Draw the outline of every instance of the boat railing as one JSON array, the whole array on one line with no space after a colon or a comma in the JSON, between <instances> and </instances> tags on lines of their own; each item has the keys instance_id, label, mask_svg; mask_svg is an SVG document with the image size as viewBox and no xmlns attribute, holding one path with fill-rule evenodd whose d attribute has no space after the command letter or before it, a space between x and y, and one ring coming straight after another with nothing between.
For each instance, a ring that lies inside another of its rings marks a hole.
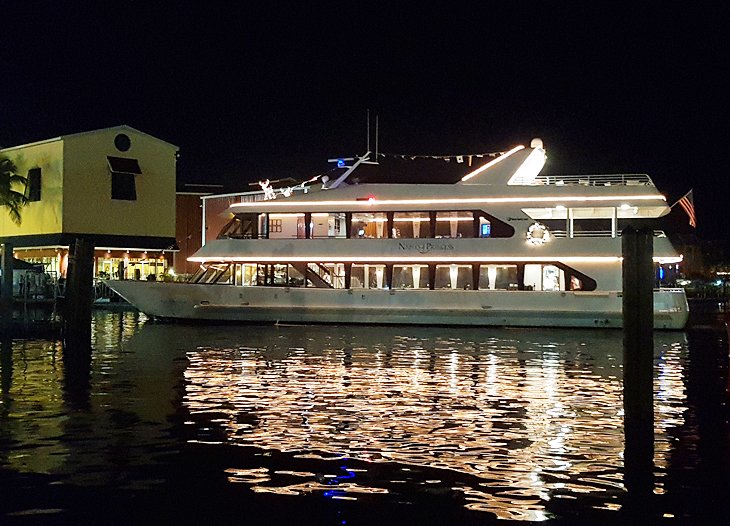
<instances>
[{"instance_id":1,"label":"boat railing","mask_svg":"<svg viewBox=\"0 0 730 526\"><path fill-rule=\"evenodd\" d=\"M572 237L576 238L581 237L612 237L612 233L609 229L608 231L604 230L588 231L582 230L584 231L574 231ZM568 238L568 232L564 230L551 230L551 236L558 238Z\"/></svg>"},{"instance_id":2,"label":"boat railing","mask_svg":"<svg viewBox=\"0 0 730 526\"><path fill-rule=\"evenodd\" d=\"M612 231L608 230L584 230L578 231L574 231L572 236L573 238L590 237L621 237L621 232L620 230L616 232L616 236L613 235ZM570 237L566 230L551 230L550 233L554 238L566 238ZM660 230L653 230L653 237L666 237L665 231Z\"/></svg>"},{"instance_id":3,"label":"boat railing","mask_svg":"<svg viewBox=\"0 0 730 526\"><path fill-rule=\"evenodd\" d=\"M577 185L584 186L655 186L650 177L646 174L610 174L606 175L548 175L535 178L535 184L563 186L573 186Z\"/></svg>"}]
</instances>

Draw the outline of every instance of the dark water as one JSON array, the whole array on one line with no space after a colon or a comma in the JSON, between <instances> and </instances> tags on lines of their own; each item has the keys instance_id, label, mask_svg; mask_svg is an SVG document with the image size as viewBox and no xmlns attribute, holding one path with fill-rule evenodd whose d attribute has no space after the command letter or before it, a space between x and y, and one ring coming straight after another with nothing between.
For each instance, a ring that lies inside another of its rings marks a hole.
<instances>
[{"instance_id":1,"label":"dark water","mask_svg":"<svg viewBox=\"0 0 730 526\"><path fill-rule=\"evenodd\" d=\"M218 523L263 524L479 524L514 521L625 522L621 383L622 333L614 331L314 326L189 326L152 324L141 313L95 313L90 372L69 370L59 344L46 341L5 341L2 345L2 396L0 400L0 524ZM655 489L642 511L649 520L671 524L690 519L723 522L728 518L727 492L730 468L727 417L727 349L724 333L705 327L691 332L655 332Z\"/></svg>"}]
</instances>

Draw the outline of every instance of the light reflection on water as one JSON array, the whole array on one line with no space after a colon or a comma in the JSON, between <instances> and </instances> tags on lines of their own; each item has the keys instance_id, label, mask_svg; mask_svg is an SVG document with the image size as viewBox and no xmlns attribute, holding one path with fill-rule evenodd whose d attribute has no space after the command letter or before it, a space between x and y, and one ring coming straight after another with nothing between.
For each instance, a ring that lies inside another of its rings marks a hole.
<instances>
[{"instance_id":1,"label":"light reflection on water","mask_svg":"<svg viewBox=\"0 0 730 526\"><path fill-rule=\"evenodd\" d=\"M621 332L455 329L320 327L260 328L238 337L236 346L203 346L189 351L184 402L191 414L190 426L206 429L198 439L208 442L214 426L224 442L291 453L295 457L339 458L447 470L465 475L452 489L463 493L467 508L492 512L501 518L546 519L546 503L552 498L599 492L609 510L622 490ZM657 333L656 428L656 466L666 468L669 451L667 428L681 424L683 407L682 361L687 345L682 333ZM316 473L299 473L296 483L277 483L272 474L260 470L239 472L232 466L230 480L250 484L255 491L292 495L332 489L332 482L317 480ZM369 480L364 487L354 478L336 484L339 495L354 498L361 492L387 493L392 481Z\"/></svg>"},{"instance_id":2,"label":"light reflection on water","mask_svg":"<svg viewBox=\"0 0 730 526\"><path fill-rule=\"evenodd\" d=\"M411 502L415 495L435 496L452 495L467 509L488 512L501 518L535 520L552 517L556 502L587 498L593 508L616 509L623 493L621 384L622 336L620 331L520 330L390 327L261 327L158 325L135 313L95 313L92 370L86 405L78 408L65 390L60 345L45 341L3 342L2 389L0 403L0 470L61 476L63 483L135 491L158 487L181 475L168 463L180 461L173 454L187 444L196 456L205 457L214 449L228 483L286 500L301 495L371 502ZM663 479L672 452L669 431L682 425L687 404L684 379L688 345L683 332L655 333L656 494L665 491Z\"/></svg>"}]
</instances>

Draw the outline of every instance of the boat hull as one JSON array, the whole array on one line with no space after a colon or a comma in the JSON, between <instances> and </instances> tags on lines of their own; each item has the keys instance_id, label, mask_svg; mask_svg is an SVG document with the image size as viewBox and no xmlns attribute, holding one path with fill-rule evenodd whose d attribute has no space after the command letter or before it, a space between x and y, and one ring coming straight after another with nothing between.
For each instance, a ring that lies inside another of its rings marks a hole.
<instances>
[{"instance_id":1,"label":"boat hull","mask_svg":"<svg viewBox=\"0 0 730 526\"><path fill-rule=\"evenodd\" d=\"M256 323L337 323L541 327L595 327L622 328L622 298L620 292L578 292L478 290L364 289L334 289L271 287L244 287L231 285L145 282L137 281L107 281L108 286L141 311L156 318L189 320L228 321ZM688 321L688 308L684 291L680 289L654 291L654 326L658 329L683 329Z\"/></svg>"}]
</instances>

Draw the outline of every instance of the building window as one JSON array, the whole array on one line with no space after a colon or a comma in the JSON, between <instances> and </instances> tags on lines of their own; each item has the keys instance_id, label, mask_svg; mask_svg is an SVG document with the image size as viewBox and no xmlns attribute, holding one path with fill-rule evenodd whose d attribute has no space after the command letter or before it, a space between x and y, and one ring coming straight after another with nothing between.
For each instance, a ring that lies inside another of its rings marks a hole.
<instances>
[{"instance_id":1,"label":"building window","mask_svg":"<svg viewBox=\"0 0 730 526\"><path fill-rule=\"evenodd\" d=\"M111 184L112 190L111 195L112 199L119 200L128 200L132 201L137 200L135 176L142 173L137 160L135 159L114 157L109 156L108 161L112 179Z\"/></svg>"},{"instance_id":2,"label":"building window","mask_svg":"<svg viewBox=\"0 0 730 526\"><path fill-rule=\"evenodd\" d=\"M131 141L129 137L125 134L117 134L114 140L115 146L119 151L124 152L128 151L131 146Z\"/></svg>"},{"instance_id":3,"label":"building window","mask_svg":"<svg viewBox=\"0 0 730 526\"><path fill-rule=\"evenodd\" d=\"M29 202L41 201L41 168L32 168L28 173L26 187L26 197Z\"/></svg>"},{"instance_id":4,"label":"building window","mask_svg":"<svg viewBox=\"0 0 730 526\"><path fill-rule=\"evenodd\" d=\"M132 201L136 200L136 191L134 175L132 174L120 173L112 172L112 199L119 200L128 200Z\"/></svg>"}]
</instances>

